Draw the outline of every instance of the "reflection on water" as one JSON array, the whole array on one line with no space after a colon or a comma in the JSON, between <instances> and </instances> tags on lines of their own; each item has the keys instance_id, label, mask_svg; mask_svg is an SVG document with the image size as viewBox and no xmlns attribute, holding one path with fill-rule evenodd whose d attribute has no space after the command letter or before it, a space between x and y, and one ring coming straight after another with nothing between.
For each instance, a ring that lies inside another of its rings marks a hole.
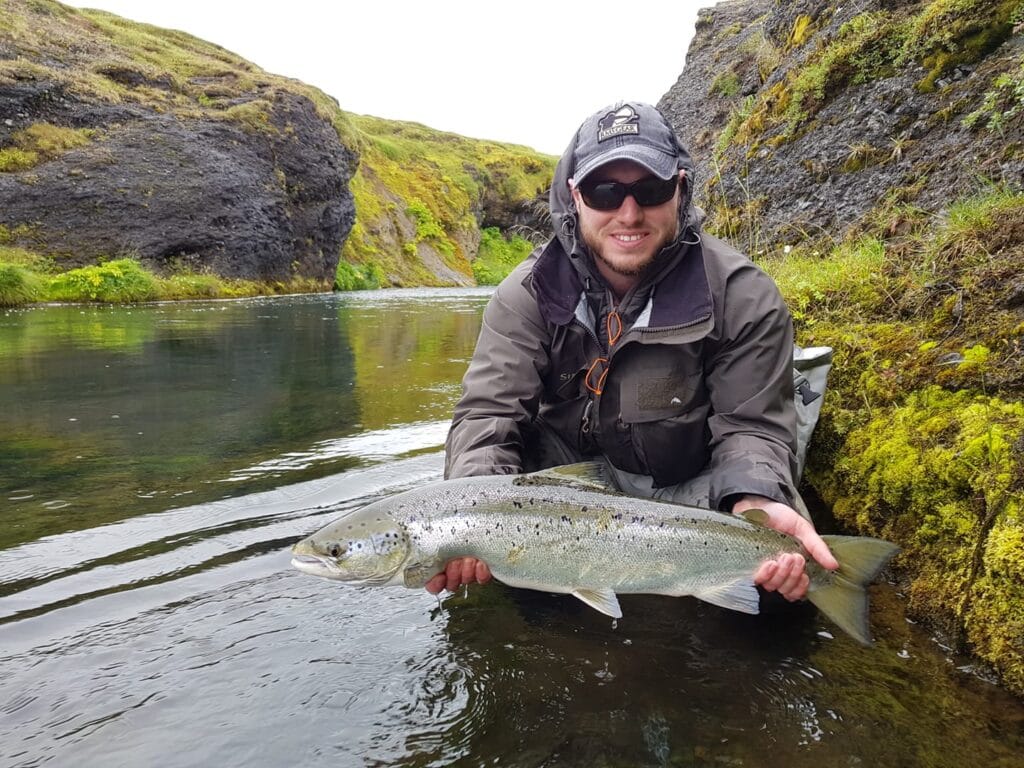
<instances>
[{"instance_id":1,"label":"reflection on water","mask_svg":"<svg viewBox=\"0 0 1024 768\"><path fill-rule=\"evenodd\" d=\"M129 307L49 307L9 311L0 316L0 401L6 404L0 414L0 499L14 516L0 530L0 546L148 512L260 490L341 471L387 455L439 445L477 334L486 290L424 291L382 293L376 302L353 294ZM393 429L410 429L408 448L400 438L388 444ZM366 436L373 430L385 436L383 441Z\"/></svg>"},{"instance_id":2,"label":"reflection on water","mask_svg":"<svg viewBox=\"0 0 1024 768\"><path fill-rule=\"evenodd\" d=\"M0 414L5 511L0 526L0 764L102 766L274 766L322 763L343 766L959 766L1017 767L1024 752L1024 706L976 677L903 617L901 597L886 584L873 589L875 647L867 649L830 632L830 625L807 605L752 618L687 599L626 595L617 625L572 598L489 585L438 601L421 590L348 588L291 570L286 546L341 514L380 496L439 477L444 425L476 334L484 298L480 292L440 291L181 306L96 311L87 330L72 332L61 307L5 316L0 327L0 389L17 394L25 412ZM122 420L147 418L163 439L137 444L91 415L116 409ZM90 447L128 469L108 475L101 463L65 464L69 452ZM64 428L65 413L79 412L81 431ZM204 359L210 347L226 355L220 366ZM146 488L192 494L139 497ZM180 449L203 457L174 466ZM254 397L250 404L229 395L239 386ZM102 378L112 360L126 373Z\"/></svg>"}]
</instances>

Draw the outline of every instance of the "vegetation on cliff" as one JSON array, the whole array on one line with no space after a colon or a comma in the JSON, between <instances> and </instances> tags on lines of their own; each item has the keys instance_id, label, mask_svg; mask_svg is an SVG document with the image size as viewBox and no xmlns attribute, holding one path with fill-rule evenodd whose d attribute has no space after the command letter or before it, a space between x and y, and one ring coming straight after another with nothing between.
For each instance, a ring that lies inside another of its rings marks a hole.
<instances>
[{"instance_id":1,"label":"vegetation on cliff","mask_svg":"<svg viewBox=\"0 0 1024 768\"><path fill-rule=\"evenodd\" d=\"M800 0L786 6L753 0L706 10L686 64L715 84L700 96L724 107L716 124L681 128L682 139L709 152L703 195L711 228L749 250L774 275L794 314L800 344L833 346L835 363L805 478L849 529L890 538L903 548L895 563L907 581L911 615L945 631L949 637L990 664L1010 689L1024 694L1024 393L1024 203L1022 168L1024 49L1019 33L1024 14L1020 3L995 0L942 0L901 4L874 2L857 6ZM666 110L684 116L696 92L666 96Z\"/></svg>"},{"instance_id":2,"label":"vegetation on cliff","mask_svg":"<svg viewBox=\"0 0 1024 768\"><path fill-rule=\"evenodd\" d=\"M359 139L360 165L351 184L356 204L356 223L342 253L343 262L370 269L380 283L391 285L428 285L496 282L511 270L509 257L495 256L496 240L480 230L531 228L534 202L549 187L556 159L524 147L467 138L410 123L349 114ZM529 250L529 242L510 231L512 247L520 260Z\"/></svg>"}]
</instances>

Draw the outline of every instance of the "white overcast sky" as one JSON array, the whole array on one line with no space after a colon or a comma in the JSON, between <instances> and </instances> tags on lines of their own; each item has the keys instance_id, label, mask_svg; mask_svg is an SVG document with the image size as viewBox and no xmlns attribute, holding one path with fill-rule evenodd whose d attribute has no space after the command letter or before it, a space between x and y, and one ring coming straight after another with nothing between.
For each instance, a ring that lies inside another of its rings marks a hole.
<instances>
[{"instance_id":1,"label":"white overcast sky","mask_svg":"<svg viewBox=\"0 0 1024 768\"><path fill-rule=\"evenodd\" d=\"M715 0L516 0L505 2L453 0L359 0L352 2L306 0L73 0L69 5L102 9L134 20L185 31L233 51L270 72L300 79L335 97L345 111L416 122L467 136L524 144L550 154L560 154L583 118L605 105L621 99L637 99L655 104L681 74L699 8L714 5Z\"/></svg>"}]
</instances>

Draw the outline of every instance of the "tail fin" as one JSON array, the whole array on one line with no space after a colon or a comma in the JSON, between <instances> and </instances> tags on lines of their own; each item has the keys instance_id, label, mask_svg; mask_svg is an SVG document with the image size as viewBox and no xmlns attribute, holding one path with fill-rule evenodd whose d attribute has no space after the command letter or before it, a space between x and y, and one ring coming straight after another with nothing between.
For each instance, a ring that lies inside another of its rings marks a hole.
<instances>
[{"instance_id":1,"label":"tail fin","mask_svg":"<svg viewBox=\"0 0 1024 768\"><path fill-rule=\"evenodd\" d=\"M839 569L832 572L816 587L814 578L807 598L843 630L863 644L870 645L871 641L868 620L868 598L865 588L877 575L899 549L896 545L883 540L865 537L822 535L840 565Z\"/></svg>"}]
</instances>

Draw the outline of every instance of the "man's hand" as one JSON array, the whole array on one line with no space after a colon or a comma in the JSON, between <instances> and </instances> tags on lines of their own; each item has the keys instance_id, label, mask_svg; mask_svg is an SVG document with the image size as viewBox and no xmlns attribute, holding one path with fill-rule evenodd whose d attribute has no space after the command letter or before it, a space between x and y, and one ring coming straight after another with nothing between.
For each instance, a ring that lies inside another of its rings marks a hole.
<instances>
[{"instance_id":1,"label":"man's hand","mask_svg":"<svg viewBox=\"0 0 1024 768\"><path fill-rule=\"evenodd\" d=\"M732 511L734 515L750 509L763 509L768 515L767 525L775 530L793 536L822 567L832 571L840 566L811 523L790 506L762 497L747 494L734 503ZM767 591L778 591L786 600L795 601L805 597L809 586L809 578L805 572L805 559L801 554L791 553L763 563L755 574L754 581Z\"/></svg>"},{"instance_id":2,"label":"man's hand","mask_svg":"<svg viewBox=\"0 0 1024 768\"><path fill-rule=\"evenodd\" d=\"M492 579L492 575L486 563L473 557L463 557L449 561L444 571L431 578L426 585L426 590L432 594L437 594L446 589L453 592L460 586L477 582L483 584L488 582Z\"/></svg>"}]
</instances>

